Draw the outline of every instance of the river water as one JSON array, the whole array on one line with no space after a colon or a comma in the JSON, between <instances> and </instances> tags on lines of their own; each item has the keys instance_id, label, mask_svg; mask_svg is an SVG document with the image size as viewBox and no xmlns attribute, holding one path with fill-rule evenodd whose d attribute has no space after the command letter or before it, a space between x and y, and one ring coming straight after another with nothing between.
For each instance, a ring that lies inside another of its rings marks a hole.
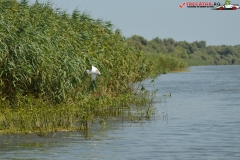
<instances>
[{"instance_id":1,"label":"river water","mask_svg":"<svg viewBox=\"0 0 240 160\"><path fill-rule=\"evenodd\" d=\"M172 73L161 75L155 79L154 86L149 85L151 80L145 82L150 90L158 89L153 105L157 109L157 113L154 118L144 121L144 123L119 122L107 124L106 129L100 128L83 133L78 132L60 133L56 133L55 138L49 137L40 137L33 135L2 135L0 140L0 159L101 159L137 159L154 159L175 160L180 159L213 160L240 159L240 66L201 66L199 67L190 67L188 72ZM164 97L163 93L171 93L172 97Z\"/></svg>"}]
</instances>

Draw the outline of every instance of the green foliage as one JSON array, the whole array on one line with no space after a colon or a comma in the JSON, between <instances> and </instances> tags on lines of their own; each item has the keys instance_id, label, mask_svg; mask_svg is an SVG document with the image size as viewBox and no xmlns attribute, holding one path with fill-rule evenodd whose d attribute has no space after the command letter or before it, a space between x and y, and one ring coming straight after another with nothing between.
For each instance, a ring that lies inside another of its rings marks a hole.
<instances>
[{"instance_id":1,"label":"green foliage","mask_svg":"<svg viewBox=\"0 0 240 160\"><path fill-rule=\"evenodd\" d=\"M93 19L87 14L76 10L70 15L58 8L53 9L50 2L43 4L36 1L34 5L29 5L27 0L22 0L19 2L15 0L8 0L4 1L0 1L0 111L0 132L19 132L38 131L42 133L59 129L76 129L74 128L86 129L88 121L92 120L96 117L104 118L117 115L124 114L126 107L131 113L131 106L144 106L148 103L149 95L145 90L136 93L136 84L150 76L154 76L168 71L182 69L185 65L176 58L171 58L167 56L152 55L146 54L139 49L135 49L126 42L119 29L114 31L112 22L105 22L99 19ZM94 91L89 90L91 86L91 76L87 75L86 69L90 69L92 65L96 66L101 71L101 76L97 77ZM174 50L175 43L173 39L161 42L170 45L166 50ZM138 39L140 46L147 46L150 44L154 46L156 42L149 43L143 38ZM148 119L152 110L149 106L146 112Z\"/></svg>"},{"instance_id":2,"label":"green foliage","mask_svg":"<svg viewBox=\"0 0 240 160\"><path fill-rule=\"evenodd\" d=\"M228 46L224 45L220 46L206 46L206 42L204 41L196 41L191 43L184 41L175 42L172 38L165 39L161 39L157 37L149 41L145 40L144 38L140 36L135 35L127 39L127 42L131 45L138 49L142 50L147 53L152 53L156 54L156 53L160 55L163 54L182 59L189 65L217 65L230 64L228 65L236 64L240 64L240 45L232 46ZM142 43L143 39L144 41L144 46Z\"/></svg>"},{"instance_id":3,"label":"green foliage","mask_svg":"<svg viewBox=\"0 0 240 160\"><path fill-rule=\"evenodd\" d=\"M123 94L117 97L104 96L94 99L90 96L79 97L79 100L75 103L69 101L69 102L62 104L50 104L41 100L42 99L37 99L31 96L24 96L18 95L17 98L18 108L9 108L7 101L1 101L0 114L0 133L29 133L34 132L41 136L46 136L48 132L52 132L70 130L84 130L88 129L88 123L92 123L95 121L100 123L110 117L114 117L116 119L125 117L125 119L131 121L140 120L146 117L149 118L150 114L155 114L153 109L150 105L145 111L143 107L150 103L150 99L153 95L146 91L143 91L137 94ZM142 113L136 114L130 113L133 107L137 107L139 108L134 110ZM130 107L129 103L133 103L136 105Z\"/></svg>"},{"instance_id":4,"label":"green foliage","mask_svg":"<svg viewBox=\"0 0 240 160\"><path fill-rule=\"evenodd\" d=\"M156 54L147 54L146 56L148 60L152 62L152 66L154 66L154 70L151 72L151 76L154 77L160 74L166 74L167 72L176 71L181 71L186 70L187 66L187 64L182 60L178 58L174 57L170 55L161 55L154 53Z\"/></svg>"},{"instance_id":5,"label":"green foliage","mask_svg":"<svg viewBox=\"0 0 240 160\"><path fill-rule=\"evenodd\" d=\"M148 76L146 70L149 70L147 63L142 63L144 60L141 52L135 50L126 44L119 30L113 31L111 22L106 22L92 19L88 14L74 10L71 16L67 14L59 9L53 10L50 3L42 4L37 2L30 6L26 0L18 2L14 1L5 1L0 4L1 11L0 32L1 36L0 47L0 75L1 93L13 102L17 94L28 95L30 94L48 100L59 103L68 99L75 99L79 95L85 94L90 83L90 78L84 71L94 65L99 68L103 77L98 79L99 94L113 94L117 95L129 89L128 83L140 81Z\"/></svg>"}]
</instances>

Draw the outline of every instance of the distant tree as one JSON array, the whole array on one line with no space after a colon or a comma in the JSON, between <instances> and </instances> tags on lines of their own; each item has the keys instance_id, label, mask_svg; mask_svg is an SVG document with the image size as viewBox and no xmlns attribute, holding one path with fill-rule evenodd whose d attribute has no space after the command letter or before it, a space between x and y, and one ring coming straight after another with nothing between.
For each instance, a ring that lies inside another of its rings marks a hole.
<instances>
[{"instance_id":1,"label":"distant tree","mask_svg":"<svg viewBox=\"0 0 240 160\"><path fill-rule=\"evenodd\" d=\"M234 54L233 48L232 48L228 46L223 46L219 52L220 55L225 55Z\"/></svg>"},{"instance_id":2,"label":"distant tree","mask_svg":"<svg viewBox=\"0 0 240 160\"><path fill-rule=\"evenodd\" d=\"M206 46L206 41L195 41L191 43L190 43L186 41L176 41L172 38L168 38L162 39L158 37L153 38L152 40L148 41L144 38L140 36L135 35L129 38L128 37L128 42L132 45L141 50L147 53L158 53L167 54L171 53L171 56L173 56L181 58L186 60L190 60L191 58L191 62L195 62L197 65L204 64L240 64L240 45L230 46L225 45L217 46Z\"/></svg>"},{"instance_id":3,"label":"distant tree","mask_svg":"<svg viewBox=\"0 0 240 160\"><path fill-rule=\"evenodd\" d=\"M175 42L173 38L167 38L169 39L164 39L163 41L166 47L167 46L174 45Z\"/></svg>"},{"instance_id":4,"label":"distant tree","mask_svg":"<svg viewBox=\"0 0 240 160\"><path fill-rule=\"evenodd\" d=\"M201 41L197 42L199 41L194 41L193 44L194 44L198 47L196 48L206 48L206 41Z\"/></svg>"},{"instance_id":5,"label":"distant tree","mask_svg":"<svg viewBox=\"0 0 240 160\"><path fill-rule=\"evenodd\" d=\"M139 41L141 44L146 46L148 42L146 39L141 36L135 35L130 38L134 41Z\"/></svg>"},{"instance_id":6,"label":"distant tree","mask_svg":"<svg viewBox=\"0 0 240 160\"><path fill-rule=\"evenodd\" d=\"M162 39L161 39L157 37L153 39L149 42L153 42L160 45L163 45L163 43Z\"/></svg>"}]
</instances>

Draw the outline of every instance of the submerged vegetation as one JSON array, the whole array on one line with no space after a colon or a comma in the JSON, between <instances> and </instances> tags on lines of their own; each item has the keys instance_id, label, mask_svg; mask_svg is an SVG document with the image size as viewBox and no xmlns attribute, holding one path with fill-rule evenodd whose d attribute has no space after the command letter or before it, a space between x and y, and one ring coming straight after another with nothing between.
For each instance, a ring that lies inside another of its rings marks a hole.
<instances>
[{"instance_id":1,"label":"submerged vegetation","mask_svg":"<svg viewBox=\"0 0 240 160\"><path fill-rule=\"evenodd\" d=\"M158 55L162 55L174 57L182 59L182 60L190 66L195 65L233 65L240 64L240 45L230 46L223 45L219 46L206 46L206 41L196 41L191 43L184 41L180 41L178 42L171 38L165 39L161 39L157 37L149 41L144 38L140 36L135 35L127 39L127 42L131 45L140 50L141 50L149 55L153 54Z\"/></svg>"},{"instance_id":2,"label":"submerged vegetation","mask_svg":"<svg viewBox=\"0 0 240 160\"><path fill-rule=\"evenodd\" d=\"M0 87L0 132L5 133L22 133L37 132L41 135L50 131L80 129L87 129L89 122L97 119L102 123L106 117L123 115L126 113L133 115L131 112L132 107L142 111L138 118L148 118L154 111L151 107L150 103L153 95L145 90L137 91L136 84L144 79L174 70L183 70L187 65L178 59L163 55L147 55L143 52L130 46L121 34L119 29L114 30L112 22L105 22L99 19L93 19L87 14L76 10L70 15L58 8L53 9L51 3L42 3L28 4L28 0L22 0L19 2L15 0L6 0L0 2ZM94 91L90 91L91 77L86 72L92 65L96 66L101 72L101 76L96 79L97 86ZM145 111L142 110L141 106L145 106Z\"/></svg>"}]
</instances>

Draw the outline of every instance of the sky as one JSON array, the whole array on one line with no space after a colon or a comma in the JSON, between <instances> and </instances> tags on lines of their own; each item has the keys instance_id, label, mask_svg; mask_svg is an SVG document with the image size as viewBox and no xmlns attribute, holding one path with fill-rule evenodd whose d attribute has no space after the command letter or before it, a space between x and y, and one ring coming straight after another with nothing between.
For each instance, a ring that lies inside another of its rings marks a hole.
<instances>
[{"instance_id":1,"label":"sky","mask_svg":"<svg viewBox=\"0 0 240 160\"><path fill-rule=\"evenodd\" d=\"M133 35L138 35L143 37L148 40L158 37L162 39L167 38L172 38L176 41L185 41L189 42L205 40L208 45L236 45L240 44L240 9L233 11L224 11L212 10L209 8L190 8L184 7L181 9L177 6L185 2L219 2L223 4L225 0L199 0L201 1L193 0L189 1L183 0L50 0L52 3L54 8L58 7L64 10L71 14L74 9L78 9L81 12L86 12L91 15L92 18L97 19L99 18L105 21L110 21L115 25L115 29L119 29L122 31L122 35L126 37L130 37ZM240 5L240 0L232 0L231 3ZM34 3L36 0L30 0L30 3ZM46 2L46 0L39 0L39 2Z\"/></svg>"}]
</instances>

